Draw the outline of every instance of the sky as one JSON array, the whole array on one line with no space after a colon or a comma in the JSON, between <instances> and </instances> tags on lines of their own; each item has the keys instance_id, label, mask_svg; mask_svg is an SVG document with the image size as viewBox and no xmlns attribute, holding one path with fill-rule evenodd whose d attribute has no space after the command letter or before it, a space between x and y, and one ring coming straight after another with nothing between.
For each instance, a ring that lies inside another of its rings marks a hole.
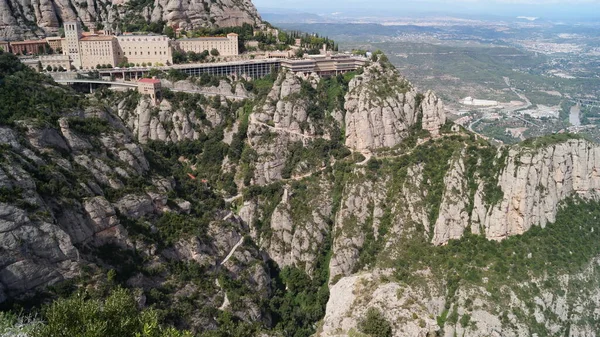
<instances>
[{"instance_id":1,"label":"sky","mask_svg":"<svg viewBox=\"0 0 600 337\"><path fill-rule=\"evenodd\" d=\"M252 0L259 10L267 8L283 8L319 14L338 12L359 12L368 15L379 12L383 14L420 13L438 13L476 15L516 16L535 16L555 19L566 18L580 18L600 17L600 0L486 0L371 0L301 0Z\"/></svg>"}]
</instances>

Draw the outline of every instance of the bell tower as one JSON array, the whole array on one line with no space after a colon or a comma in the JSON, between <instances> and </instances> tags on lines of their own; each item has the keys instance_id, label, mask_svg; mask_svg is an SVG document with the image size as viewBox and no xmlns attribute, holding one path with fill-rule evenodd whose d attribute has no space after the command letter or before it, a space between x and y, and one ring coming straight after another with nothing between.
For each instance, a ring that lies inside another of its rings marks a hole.
<instances>
[{"instance_id":1,"label":"bell tower","mask_svg":"<svg viewBox=\"0 0 600 337\"><path fill-rule=\"evenodd\" d=\"M65 22L64 25L65 36L65 40L66 46L63 46L63 54L68 55L71 59L73 65L78 69L82 66L80 47L81 28L78 22Z\"/></svg>"}]
</instances>

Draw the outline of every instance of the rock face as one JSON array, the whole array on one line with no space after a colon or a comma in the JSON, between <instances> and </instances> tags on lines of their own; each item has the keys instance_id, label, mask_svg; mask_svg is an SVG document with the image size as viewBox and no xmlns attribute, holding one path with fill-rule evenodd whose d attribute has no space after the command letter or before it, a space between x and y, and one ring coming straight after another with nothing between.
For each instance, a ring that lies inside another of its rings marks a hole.
<instances>
[{"instance_id":1,"label":"rock face","mask_svg":"<svg viewBox=\"0 0 600 337\"><path fill-rule=\"evenodd\" d=\"M220 81L218 86L206 87L199 86L187 80L172 82L163 79L165 87L171 88L175 91L180 91L205 95L202 99L195 99L191 105L183 106L179 104L172 104L168 99L162 100L159 106L153 106L150 100L141 98L134 108L127 99L121 101L113 102L114 109L123 120L140 143L144 144L149 141L176 142L199 139L202 133L208 133L223 123L226 117L222 109L227 109L232 101L252 97L239 82L230 83L224 80Z\"/></svg>"},{"instance_id":2,"label":"rock face","mask_svg":"<svg viewBox=\"0 0 600 337\"><path fill-rule=\"evenodd\" d=\"M307 111L309 98L301 94L303 81L315 89L319 80L318 76L312 75L307 77L286 72L282 72L277 79L264 104L255 108L249 119L248 134L250 143L257 155L254 173L254 183L261 185L282 179L282 172L287 158L290 153L289 148L293 143L300 143L305 147L318 138L316 134L316 122L309 117Z\"/></svg>"},{"instance_id":3,"label":"rock face","mask_svg":"<svg viewBox=\"0 0 600 337\"><path fill-rule=\"evenodd\" d=\"M66 0L51 1L45 0L36 1L32 3L20 0L2 0L0 4L0 38L22 38L36 36L42 36L57 33L60 23L70 21L81 21L85 27L95 28L99 23L108 28L136 17L147 22L157 22L164 21L169 26L178 26L186 30L190 30L202 27L220 27L239 26L245 23L255 25L262 22L256 9L250 0L244 0L238 1L226 0L188 2L177 0L160 0L144 7L129 6L128 1L120 0L92 0L74 4Z\"/></svg>"},{"instance_id":4,"label":"rock face","mask_svg":"<svg viewBox=\"0 0 600 337\"><path fill-rule=\"evenodd\" d=\"M492 240L501 240L509 236L522 234L534 226L544 226L550 222L554 222L559 203L566 198L574 195L586 199L597 199L600 195L600 145L576 139L540 148L532 148L524 146L516 146L510 149L506 158L500 159L500 151L496 158L504 161L497 164L503 167L499 172L497 186L504 197L492 205L486 203L484 195L484 182L480 181L474 194L473 209L470 218L467 209L467 202L470 197L466 183L468 179L462 158L466 158L464 154L454 160L444 180L446 188L440 207L439 217L436 222L432 242L437 245L446 243L448 240L460 238L469 224L473 233L482 234Z\"/></svg>"},{"instance_id":5,"label":"rock face","mask_svg":"<svg viewBox=\"0 0 600 337\"><path fill-rule=\"evenodd\" d=\"M531 324L524 319L529 318L552 335L562 335L568 325L569 336L579 337L590 336L599 336L591 321L585 318L591 310L597 316L600 293L597 279L599 262L597 258L591 262L586 270L575 275L553 275L548 278L557 281L562 291L557 293L543 288L535 296L505 288L501 306L498 299L493 297L484 287L472 286L462 286L456 291L454 304L447 306L444 286L431 275L424 274L420 282L409 284L390 281L389 271L381 270L358 274L342 278L331 288L322 330L318 336L343 336L350 335L358 330L358 322L364 317L368 308L377 308L392 326L392 336L413 336L426 337L435 335L476 337L493 336L506 336L515 337L535 334ZM587 296L581 297L569 293L569 289L579 289L581 282L588 282ZM456 312L454 319L450 313L443 327L434 318L442 316L445 308L451 313ZM531 283L541 287L545 279L532 279ZM520 287L528 287L524 284Z\"/></svg>"},{"instance_id":6,"label":"rock face","mask_svg":"<svg viewBox=\"0 0 600 337\"><path fill-rule=\"evenodd\" d=\"M323 247L330 231L328 221L331 216L332 206L329 192L330 186L324 180L309 186L314 195L310 200L302 199L294 195L289 186L285 187L282 199L274 211L270 220L272 234L262 243L270 258L282 268L288 266L293 266L304 269L307 274L312 275L317 258L323 251ZM306 215L297 205L306 205L311 211Z\"/></svg>"},{"instance_id":7,"label":"rock face","mask_svg":"<svg viewBox=\"0 0 600 337\"><path fill-rule=\"evenodd\" d=\"M329 299L323 324L323 330L319 336L341 336L350 335L352 330L357 331L358 322L366 313L369 308L378 308L389 322L394 322L393 336L411 336L428 337L440 329L433 317L437 316L444 308L444 298L438 294L427 291L424 287L415 289L402 286L396 283L387 283L380 281L381 277L389 276L386 272L376 271L372 273L364 273L342 278L336 284L331 287Z\"/></svg>"},{"instance_id":8,"label":"rock face","mask_svg":"<svg viewBox=\"0 0 600 337\"><path fill-rule=\"evenodd\" d=\"M403 139L407 137L409 128L417 122L417 108L415 104L416 93L405 80L399 80L399 75L393 68L385 68L379 63L374 63L366 68L363 74L357 76L350 81L348 93L345 98L346 117L345 115L346 146L357 151L370 151L380 148L393 147L401 143Z\"/></svg>"},{"instance_id":9,"label":"rock face","mask_svg":"<svg viewBox=\"0 0 600 337\"><path fill-rule=\"evenodd\" d=\"M574 194L582 198L597 199L600 195L600 145L583 140L571 140L541 148L515 147L510 150L505 166L499 177L498 184L504 195L502 199L498 204L490 206L484 204L480 198L476 195L473 213L473 222L478 230L490 239L499 240L511 235L522 234L535 225L545 226L549 222L554 222L559 202Z\"/></svg>"},{"instance_id":10,"label":"rock face","mask_svg":"<svg viewBox=\"0 0 600 337\"><path fill-rule=\"evenodd\" d=\"M430 132L434 137L439 136L439 131L441 127L446 123L446 116L444 111L443 104L442 100L437 97L432 91L427 91L421 103L423 116L422 119L422 129Z\"/></svg>"},{"instance_id":11,"label":"rock face","mask_svg":"<svg viewBox=\"0 0 600 337\"><path fill-rule=\"evenodd\" d=\"M464 153L458 158L454 159L450 169L444 179L445 191L441 203L439 216L435 223L432 242L437 245L447 242L452 239L458 239L462 237L465 228L469 223L469 215L467 212L467 205L468 199L464 198L468 195L467 182L465 174L464 159Z\"/></svg>"},{"instance_id":12,"label":"rock face","mask_svg":"<svg viewBox=\"0 0 600 337\"><path fill-rule=\"evenodd\" d=\"M336 217L334 225L334 229L333 254L329 266L330 279L333 280L339 275L351 275L354 271L359 258L360 251L363 246L368 231L376 232L383 212L381 206L385 198L385 181L379 181L375 182L366 180L359 183L346 185L344 196L342 200L339 212Z\"/></svg>"}]
</instances>

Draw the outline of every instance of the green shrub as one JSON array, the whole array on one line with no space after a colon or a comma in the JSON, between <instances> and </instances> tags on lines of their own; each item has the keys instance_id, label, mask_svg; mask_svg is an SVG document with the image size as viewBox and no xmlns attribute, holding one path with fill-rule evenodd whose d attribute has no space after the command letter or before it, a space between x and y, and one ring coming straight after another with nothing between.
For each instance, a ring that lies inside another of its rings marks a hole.
<instances>
[{"instance_id":1,"label":"green shrub","mask_svg":"<svg viewBox=\"0 0 600 337\"><path fill-rule=\"evenodd\" d=\"M365 317L360 321L358 327L360 331L372 337L392 337L392 326L383 315L379 309L375 308L369 308L367 312Z\"/></svg>"},{"instance_id":2,"label":"green shrub","mask_svg":"<svg viewBox=\"0 0 600 337\"><path fill-rule=\"evenodd\" d=\"M34 337L71 337L75 336L90 337L122 336L143 337L167 337L192 336L186 332L181 332L171 328L164 328L159 325L157 313L151 310L140 311L134 298L130 291L117 287L105 300L90 298L84 293L77 293L69 298L59 299L44 307L42 313L45 323L35 332Z\"/></svg>"}]
</instances>

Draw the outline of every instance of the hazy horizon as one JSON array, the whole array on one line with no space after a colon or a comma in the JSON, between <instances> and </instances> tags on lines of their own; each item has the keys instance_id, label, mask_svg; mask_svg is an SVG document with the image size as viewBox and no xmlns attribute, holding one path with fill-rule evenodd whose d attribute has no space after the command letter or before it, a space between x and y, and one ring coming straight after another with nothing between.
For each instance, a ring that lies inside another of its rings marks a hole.
<instances>
[{"instance_id":1,"label":"hazy horizon","mask_svg":"<svg viewBox=\"0 0 600 337\"><path fill-rule=\"evenodd\" d=\"M587 19L600 17L600 1L573 0L567 3L563 1L521 1L517 0L485 2L476 0L467 0L449 1L441 0L405 1L381 0L362 1L352 0L348 1L332 0L326 2L315 0L306 0L300 3L296 1L286 0L253 0L254 4L261 10L272 8L294 10L317 14L346 13L351 13L367 15L392 15L396 16L423 13L441 13L451 15L484 15L514 17L519 16L531 16L552 19Z\"/></svg>"}]
</instances>

